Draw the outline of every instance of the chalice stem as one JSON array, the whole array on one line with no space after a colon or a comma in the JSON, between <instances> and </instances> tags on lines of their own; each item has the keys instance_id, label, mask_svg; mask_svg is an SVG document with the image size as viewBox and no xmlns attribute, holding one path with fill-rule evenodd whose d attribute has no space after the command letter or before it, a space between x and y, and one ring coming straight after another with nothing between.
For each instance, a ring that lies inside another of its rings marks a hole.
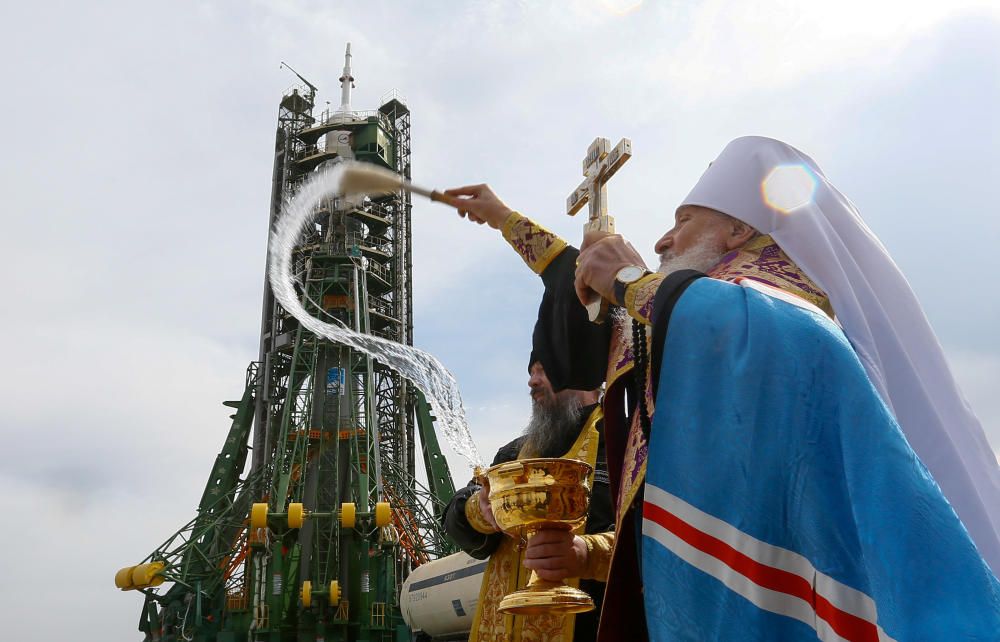
<instances>
[{"instance_id":1,"label":"chalice stem","mask_svg":"<svg viewBox=\"0 0 1000 642\"><path fill-rule=\"evenodd\" d=\"M550 590L565 586L564 582L545 580L539 577L535 571L530 571L529 580L524 590L529 591L543 591Z\"/></svg>"}]
</instances>

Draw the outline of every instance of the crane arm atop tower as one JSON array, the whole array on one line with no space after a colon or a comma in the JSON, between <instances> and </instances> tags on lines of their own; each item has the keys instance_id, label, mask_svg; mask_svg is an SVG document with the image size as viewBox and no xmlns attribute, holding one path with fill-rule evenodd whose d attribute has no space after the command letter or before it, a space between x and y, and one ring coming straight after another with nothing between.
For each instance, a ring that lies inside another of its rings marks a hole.
<instances>
[{"instance_id":1,"label":"crane arm atop tower","mask_svg":"<svg viewBox=\"0 0 1000 642\"><path fill-rule=\"evenodd\" d=\"M297 77L310 89L312 95L314 96L319 89L286 63L282 61L280 64L279 68L283 67L287 69L293 73Z\"/></svg>"}]
</instances>

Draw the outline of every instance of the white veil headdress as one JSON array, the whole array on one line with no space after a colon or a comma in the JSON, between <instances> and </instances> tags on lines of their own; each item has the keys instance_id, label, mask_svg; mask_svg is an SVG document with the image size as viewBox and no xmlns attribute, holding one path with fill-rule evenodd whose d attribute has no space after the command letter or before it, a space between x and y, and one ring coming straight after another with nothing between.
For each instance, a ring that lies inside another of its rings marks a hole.
<instances>
[{"instance_id":1,"label":"white veil headdress","mask_svg":"<svg viewBox=\"0 0 1000 642\"><path fill-rule=\"evenodd\" d=\"M681 204L708 207L742 220L765 234L770 234L787 255L828 295L837 318L880 395L892 411L911 446L930 471L995 574L1000 575L1000 468L980 423L958 389L939 342L909 284L880 241L865 224L853 204L829 182L811 158L783 142L761 137L742 137L731 142L705 172Z\"/></svg>"}]
</instances>

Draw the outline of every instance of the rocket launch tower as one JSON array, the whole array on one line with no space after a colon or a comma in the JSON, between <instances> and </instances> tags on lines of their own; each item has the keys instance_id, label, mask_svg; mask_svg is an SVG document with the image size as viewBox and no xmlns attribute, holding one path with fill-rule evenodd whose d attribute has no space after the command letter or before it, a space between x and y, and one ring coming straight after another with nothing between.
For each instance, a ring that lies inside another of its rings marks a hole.
<instances>
[{"instance_id":1,"label":"rocket launch tower","mask_svg":"<svg viewBox=\"0 0 1000 642\"><path fill-rule=\"evenodd\" d=\"M139 625L148 642L199 641L237 642L400 641L412 639L399 611L400 586L413 568L454 551L438 523L444 504L455 493L447 464L439 449L429 408L419 391L387 367L362 354L311 334L276 303L265 275L259 356L248 368L242 399L225 403L236 411L194 518L138 564L118 571L116 586L146 594ZM373 199L329 199L316 212L314 224L294 252L294 272L303 307L322 320L338 319L353 329L406 344L413 344L410 196L406 192ZM373 163L410 178L410 111L394 92L383 97L376 111L358 111L350 103L354 80L348 43L338 109L315 113L316 87L295 73L304 84L286 92L279 105L269 226L272 230L284 204L312 172L347 158ZM417 431L426 481L417 478Z\"/></svg>"}]
</instances>

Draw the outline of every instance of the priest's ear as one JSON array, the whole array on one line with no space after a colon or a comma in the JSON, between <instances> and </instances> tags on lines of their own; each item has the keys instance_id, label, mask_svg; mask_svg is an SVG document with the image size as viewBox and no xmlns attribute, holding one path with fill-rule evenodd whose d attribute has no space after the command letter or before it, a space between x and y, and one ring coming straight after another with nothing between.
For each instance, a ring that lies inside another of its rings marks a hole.
<instances>
[{"instance_id":1,"label":"priest's ear","mask_svg":"<svg viewBox=\"0 0 1000 642\"><path fill-rule=\"evenodd\" d=\"M741 247L759 234L757 230L748 224L738 219L731 217L727 217L727 232L725 240L726 251L730 251Z\"/></svg>"}]
</instances>

